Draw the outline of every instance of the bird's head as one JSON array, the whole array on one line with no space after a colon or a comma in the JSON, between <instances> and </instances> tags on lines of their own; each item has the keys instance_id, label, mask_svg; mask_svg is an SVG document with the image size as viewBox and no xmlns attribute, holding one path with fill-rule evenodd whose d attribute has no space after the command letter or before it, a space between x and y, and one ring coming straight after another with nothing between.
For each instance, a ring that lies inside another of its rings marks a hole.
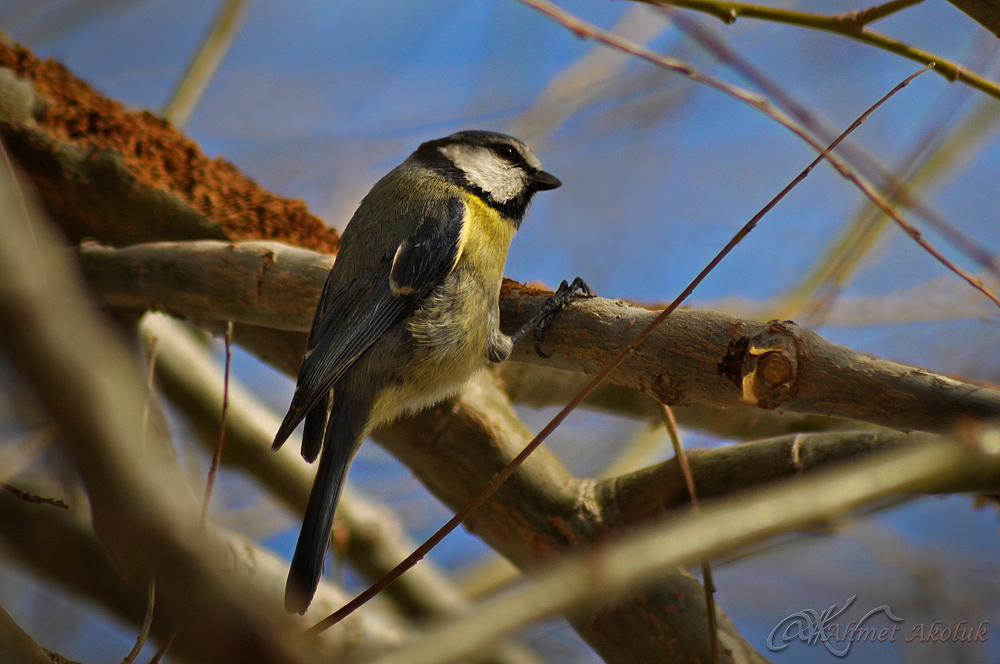
<instances>
[{"instance_id":1,"label":"bird's head","mask_svg":"<svg viewBox=\"0 0 1000 664\"><path fill-rule=\"evenodd\" d=\"M422 144L412 157L452 182L468 190L517 224L521 221L534 194L539 191L550 190L561 186L561 181L541 168L541 163L528 146L515 138L501 133L474 130L458 132L449 136Z\"/></svg>"}]
</instances>

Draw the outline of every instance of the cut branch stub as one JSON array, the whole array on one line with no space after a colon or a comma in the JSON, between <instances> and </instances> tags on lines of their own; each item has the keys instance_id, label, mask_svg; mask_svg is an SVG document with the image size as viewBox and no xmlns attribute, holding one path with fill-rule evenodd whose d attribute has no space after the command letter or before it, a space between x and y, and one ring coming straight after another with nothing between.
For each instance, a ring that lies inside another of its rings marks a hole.
<instances>
[{"instance_id":1,"label":"cut branch stub","mask_svg":"<svg viewBox=\"0 0 1000 664\"><path fill-rule=\"evenodd\" d=\"M772 322L764 332L748 340L742 364L742 375L740 383L743 393L743 401L767 409L777 408L793 397L797 391L798 361L798 354L793 332L794 324L788 323Z\"/></svg>"}]
</instances>

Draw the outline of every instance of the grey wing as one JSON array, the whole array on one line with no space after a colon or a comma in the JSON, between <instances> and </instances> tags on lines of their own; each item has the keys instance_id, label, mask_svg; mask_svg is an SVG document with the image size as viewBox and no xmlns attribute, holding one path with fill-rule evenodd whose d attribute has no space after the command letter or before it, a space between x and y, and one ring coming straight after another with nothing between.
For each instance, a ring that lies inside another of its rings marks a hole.
<instances>
[{"instance_id":1,"label":"grey wing","mask_svg":"<svg viewBox=\"0 0 1000 664\"><path fill-rule=\"evenodd\" d=\"M451 198L417 225L416 232L397 247L394 254L384 256L376 267L343 284L332 285L333 273L328 279L315 317L290 407L275 438L273 449L279 448L306 415L318 408L326 409L329 391L359 357L391 327L419 306L421 300L453 269L457 259L465 207L459 198ZM303 455L314 460L319 451L317 444L304 441Z\"/></svg>"}]
</instances>

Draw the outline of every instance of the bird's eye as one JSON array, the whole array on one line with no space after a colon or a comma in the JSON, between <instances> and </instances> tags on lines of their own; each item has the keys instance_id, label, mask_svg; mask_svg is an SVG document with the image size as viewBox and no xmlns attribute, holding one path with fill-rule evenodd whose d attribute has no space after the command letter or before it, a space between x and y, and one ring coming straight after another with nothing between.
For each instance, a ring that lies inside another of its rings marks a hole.
<instances>
[{"instance_id":1,"label":"bird's eye","mask_svg":"<svg viewBox=\"0 0 1000 664\"><path fill-rule=\"evenodd\" d=\"M511 162L515 161L517 154L515 150L512 146L505 144L498 144L493 147L496 154L503 159Z\"/></svg>"}]
</instances>

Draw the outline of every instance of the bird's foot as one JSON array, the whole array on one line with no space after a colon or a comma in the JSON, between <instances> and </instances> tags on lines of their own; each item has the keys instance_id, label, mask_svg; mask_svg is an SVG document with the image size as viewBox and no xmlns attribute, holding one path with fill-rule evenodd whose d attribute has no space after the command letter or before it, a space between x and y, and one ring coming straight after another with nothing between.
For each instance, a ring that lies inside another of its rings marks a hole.
<instances>
[{"instance_id":1,"label":"bird's foot","mask_svg":"<svg viewBox=\"0 0 1000 664\"><path fill-rule=\"evenodd\" d=\"M596 296L591 288L580 278L576 277L572 282L568 283L564 280L554 294L548 298L539 310L511 338L515 346L530 330L534 330L533 338L535 351L541 358L547 358L551 356L542 351L541 346L545 331L558 311L571 301L578 291L583 297L589 298Z\"/></svg>"}]
</instances>

